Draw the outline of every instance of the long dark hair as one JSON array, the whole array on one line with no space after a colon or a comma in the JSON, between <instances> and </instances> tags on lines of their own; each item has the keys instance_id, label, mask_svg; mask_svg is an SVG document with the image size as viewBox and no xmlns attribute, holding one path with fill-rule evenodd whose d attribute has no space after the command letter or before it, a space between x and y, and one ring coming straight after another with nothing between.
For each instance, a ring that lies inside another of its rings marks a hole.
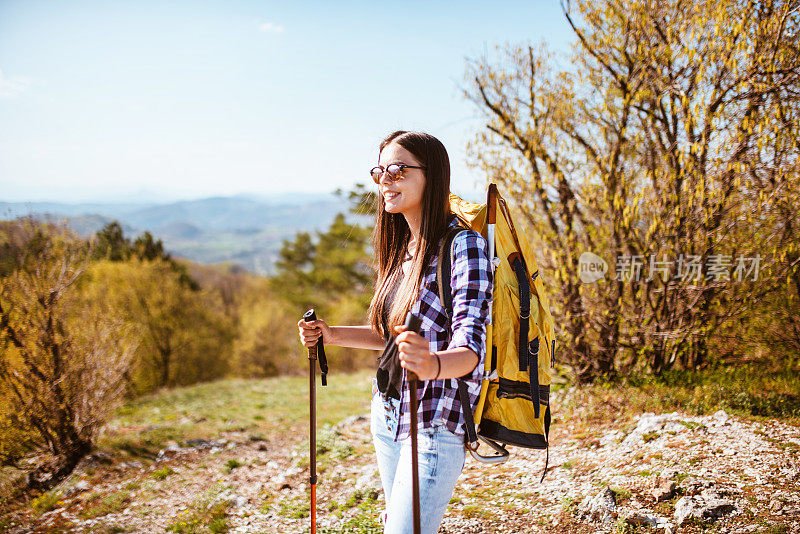
<instances>
[{"instance_id":1,"label":"long dark hair","mask_svg":"<svg viewBox=\"0 0 800 534\"><path fill-rule=\"evenodd\" d=\"M389 333L383 330L382 317L385 312L384 301L395 277L401 275L400 270L411 235L410 230L403 214L386 212L383 200L379 197L376 213L376 221L372 236L373 248L377 257L377 267L378 275L375 292L369 308L369 317L372 328L387 337L391 335L393 326L403 324L405 315L415 301L420 289L426 266L430 264L438 251L437 245L446 232L449 214L450 170L449 158L443 143L427 133L398 130L389 135L379 144L379 154L390 142L395 142L408 151L425 167L424 173L425 179L422 197L422 216L419 238L409 274L403 281L396 294L388 320Z\"/></svg>"}]
</instances>

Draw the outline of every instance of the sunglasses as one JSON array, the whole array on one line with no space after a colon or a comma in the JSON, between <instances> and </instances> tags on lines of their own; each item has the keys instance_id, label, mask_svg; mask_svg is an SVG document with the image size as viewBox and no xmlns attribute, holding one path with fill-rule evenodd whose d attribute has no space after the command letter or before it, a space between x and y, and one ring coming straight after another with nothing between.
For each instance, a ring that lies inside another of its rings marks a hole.
<instances>
[{"instance_id":1,"label":"sunglasses","mask_svg":"<svg viewBox=\"0 0 800 534\"><path fill-rule=\"evenodd\" d=\"M371 169L370 174L375 183L378 184L382 178L384 173L388 174L389 180L395 182L403 178L405 168L425 169L425 166L418 166L402 164L390 164L385 169L381 166L377 166Z\"/></svg>"}]
</instances>

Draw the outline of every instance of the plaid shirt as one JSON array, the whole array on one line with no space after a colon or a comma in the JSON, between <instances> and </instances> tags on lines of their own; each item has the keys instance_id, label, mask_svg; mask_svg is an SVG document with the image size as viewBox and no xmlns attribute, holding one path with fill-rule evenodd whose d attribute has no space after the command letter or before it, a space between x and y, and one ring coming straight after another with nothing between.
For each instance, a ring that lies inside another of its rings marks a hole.
<instances>
[{"instance_id":1,"label":"plaid shirt","mask_svg":"<svg viewBox=\"0 0 800 534\"><path fill-rule=\"evenodd\" d=\"M492 293L492 275L489 262L487 241L477 232L469 230L458 233L454 240L451 285L453 300L453 316L451 321L439 297L436 276L438 258L434 258L425 275L419 297L411 308L412 313L420 317L422 334L427 341L431 352L462 347L471 348L480 358L474 370L463 378L467 386L471 404L470 409L474 411L479 397L484 369L486 325L490 322L489 305ZM463 436L465 425L455 379L419 380L418 385L419 410L418 415L418 428L426 428L443 425L456 434ZM410 436L410 392L405 369L402 370L402 391L399 408L400 418L395 437L395 442ZM457 225L455 217L449 227Z\"/></svg>"}]
</instances>

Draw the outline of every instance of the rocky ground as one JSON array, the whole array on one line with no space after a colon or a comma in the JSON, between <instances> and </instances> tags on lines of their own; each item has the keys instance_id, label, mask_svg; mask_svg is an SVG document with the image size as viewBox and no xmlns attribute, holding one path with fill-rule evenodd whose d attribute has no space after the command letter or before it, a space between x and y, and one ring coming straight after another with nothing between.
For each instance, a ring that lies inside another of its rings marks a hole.
<instances>
[{"instance_id":1,"label":"rocky ground","mask_svg":"<svg viewBox=\"0 0 800 534\"><path fill-rule=\"evenodd\" d=\"M585 420L558 421L553 429L547 476L539 483L545 459L544 452L513 449L511 460L497 467L484 466L469 458L439 533L561 532L642 532L800 533L800 428L776 421L749 422L720 411L710 416L693 416L680 413L627 415L612 422L586 424ZM0 526L10 532L232 532L237 533L308 532L307 442L300 436L272 436L264 440L233 432L219 440L195 440L166 447L153 462L128 461L99 452L85 459L72 476L44 497L57 499L48 506L30 504L4 517ZM383 504L366 416L358 416L320 431L318 526L320 532L380 532L377 518Z\"/></svg>"}]
</instances>

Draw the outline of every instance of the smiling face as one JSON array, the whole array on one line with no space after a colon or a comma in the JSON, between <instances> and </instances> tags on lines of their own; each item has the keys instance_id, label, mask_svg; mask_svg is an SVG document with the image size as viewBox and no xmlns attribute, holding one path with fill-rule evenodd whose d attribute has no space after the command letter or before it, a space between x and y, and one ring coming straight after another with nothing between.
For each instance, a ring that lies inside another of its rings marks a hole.
<instances>
[{"instance_id":1,"label":"smiling face","mask_svg":"<svg viewBox=\"0 0 800 534\"><path fill-rule=\"evenodd\" d=\"M425 184L424 170L418 169L406 168L403 172L402 178L395 182L390 180L386 172L379 182L379 191L386 211L390 213L403 213L407 218L412 218L418 220L422 212L422 201ZM422 165L410 152L395 142L391 142L381 151L378 164L384 168L391 164Z\"/></svg>"}]
</instances>

